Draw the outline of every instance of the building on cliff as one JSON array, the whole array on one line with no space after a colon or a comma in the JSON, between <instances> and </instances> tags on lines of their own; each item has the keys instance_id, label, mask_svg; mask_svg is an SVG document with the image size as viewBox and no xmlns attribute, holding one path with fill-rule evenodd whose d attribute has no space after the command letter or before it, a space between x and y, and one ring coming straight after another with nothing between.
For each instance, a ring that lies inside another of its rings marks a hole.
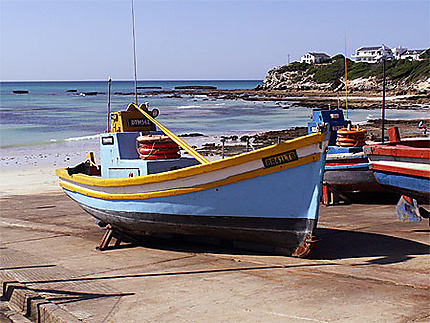
<instances>
[{"instance_id":1,"label":"building on cliff","mask_svg":"<svg viewBox=\"0 0 430 323\"><path fill-rule=\"evenodd\" d=\"M301 63L316 64L324 63L329 61L330 60L330 56L324 53L321 53L309 52L302 56L300 61Z\"/></svg>"},{"instance_id":2,"label":"building on cliff","mask_svg":"<svg viewBox=\"0 0 430 323\"><path fill-rule=\"evenodd\" d=\"M392 52L395 59L401 59L401 55L402 55L407 51L409 50L407 48L403 48L400 44L399 46L392 49Z\"/></svg>"},{"instance_id":3,"label":"building on cliff","mask_svg":"<svg viewBox=\"0 0 430 323\"><path fill-rule=\"evenodd\" d=\"M385 45L381 45L383 46L367 47L361 47L357 49L355 54L352 55L356 62L376 63L380 61L385 58L386 60L395 58L391 49Z\"/></svg>"},{"instance_id":4,"label":"building on cliff","mask_svg":"<svg viewBox=\"0 0 430 323\"><path fill-rule=\"evenodd\" d=\"M406 50L400 57L400 59L418 60L419 60L422 58L419 56L425 52L425 49L416 49L414 50Z\"/></svg>"},{"instance_id":5,"label":"building on cliff","mask_svg":"<svg viewBox=\"0 0 430 323\"><path fill-rule=\"evenodd\" d=\"M375 63L379 62L383 59L389 60L392 59L398 59L421 60L420 55L426 51L423 49L408 50L408 49L401 46L391 49L385 45L373 47L361 47L357 49L355 54L352 55L356 62L360 62Z\"/></svg>"}]
</instances>

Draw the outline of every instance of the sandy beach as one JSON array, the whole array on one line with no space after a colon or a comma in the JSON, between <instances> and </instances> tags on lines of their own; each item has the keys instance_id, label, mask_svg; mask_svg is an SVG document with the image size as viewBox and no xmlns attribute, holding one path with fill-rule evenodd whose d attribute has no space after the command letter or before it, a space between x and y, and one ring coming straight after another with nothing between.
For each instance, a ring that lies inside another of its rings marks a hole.
<instances>
[{"instance_id":1,"label":"sandy beach","mask_svg":"<svg viewBox=\"0 0 430 323\"><path fill-rule=\"evenodd\" d=\"M26 147L5 148L1 150L0 161L0 197L15 196L24 196L30 194L36 194L57 192L61 192L55 172L56 168L62 168L74 166L86 160L86 153L91 151L95 153L96 162L99 158L99 154L98 139L89 141L35 146L30 150ZM221 136L207 136L187 137L183 139L194 147L201 149L207 144L211 147L215 142L219 147ZM215 160L221 158L219 149L211 149L206 153L206 157L210 160ZM243 142L239 147L247 147ZM246 133L250 136L255 135L255 133ZM187 156L186 152L182 151L183 156Z\"/></svg>"}]
</instances>

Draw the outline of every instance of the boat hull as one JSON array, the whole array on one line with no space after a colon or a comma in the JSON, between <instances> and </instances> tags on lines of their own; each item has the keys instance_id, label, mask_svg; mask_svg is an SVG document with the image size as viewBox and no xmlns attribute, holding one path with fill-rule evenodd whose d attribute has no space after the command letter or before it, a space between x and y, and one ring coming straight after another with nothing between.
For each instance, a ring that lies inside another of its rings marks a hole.
<instances>
[{"instance_id":1,"label":"boat hull","mask_svg":"<svg viewBox=\"0 0 430 323\"><path fill-rule=\"evenodd\" d=\"M84 177L81 181L60 172L61 184L66 194L76 201L83 209L99 220L110 225L118 230L136 236L155 233L187 234L214 237L261 244L272 247L275 252L287 255L305 255L309 250L309 242L317 223L325 154L324 139L321 135L307 144L291 145L285 143L230 159L221 160L210 165L193 166L183 170L173 171L171 176L164 175L142 178L106 181L102 179L93 182ZM297 158L289 161L288 157L294 147ZM154 191L158 187L163 190Z\"/></svg>"},{"instance_id":2,"label":"boat hull","mask_svg":"<svg viewBox=\"0 0 430 323\"><path fill-rule=\"evenodd\" d=\"M365 167L348 168L330 169L326 169L324 175L324 182L334 189L339 192L352 193L361 192L359 193L368 192L378 192L383 191L382 187L378 183L373 175L372 171L369 168L367 164Z\"/></svg>"},{"instance_id":3,"label":"boat hull","mask_svg":"<svg viewBox=\"0 0 430 323\"><path fill-rule=\"evenodd\" d=\"M384 190L378 183L369 167L368 159L361 150L360 152L346 153L329 153L327 156L324 175L324 183L339 193L347 193L345 194L356 193L380 192ZM337 150L334 148L343 149L340 147L330 147L332 152Z\"/></svg>"},{"instance_id":4,"label":"boat hull","mask_svg":"<svg viewBox=\"0 0 430 323\"><path fill-rule=\"evenodd\" d=\"M391 143L365 146L365 151L371 162L371 168L374 175L379 184L396 193L414 198L421 203L430 204L430 140L422 139L414 141L413 140L395 143Z\"/></svg>"},{"instance_id":5,"label":"boat hull","mask_svg":"<svg viewBox=\"0 0 430 323\"><path fill-rule=\"evenodd\" d=\"M392 192L396 193L400 195L405 195L415 199L419 202L425 204L430 204L430 183L428 178L415 176L411 176L393 173L392 172L374 171L374 174L378 182L384 187Z\"/></svg>"},{"instance_id":6,"label":"boat hull","mask_svg":"<svg viewBox=\"0 0 430 323\"><path fill-rule=\"evenodd\" d=\"M210 217L202 215L172 215L137 212L111 211L97 209L81 204L82 209L104 223L110 223L113 228L119 231L135 237L157 234L174 234L210 237L235 241L251 242L256 247L261 246L268 250L287 255L291 255L297 252L297 248L309 237L311 237L316 225L316 220L312 219L245 217L232 217L226 216ZM253 245L248 245L251 250Z\"/></svg>"}]
</instances>

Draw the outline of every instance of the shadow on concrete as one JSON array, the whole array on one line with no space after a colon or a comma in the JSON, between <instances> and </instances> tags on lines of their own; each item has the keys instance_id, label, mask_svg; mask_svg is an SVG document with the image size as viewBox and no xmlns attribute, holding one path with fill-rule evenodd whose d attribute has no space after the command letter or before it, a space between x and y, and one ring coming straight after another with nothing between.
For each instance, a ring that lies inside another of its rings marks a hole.
<instances>
[{"instance_id":1,"label":"shadow on concrete","mask_svg":"<svg viewBox=\"0 0 430 323\"><path fill-rule=\"evenodd\" d=\"M130 274L109 276L87 277L78 278L60 279L30 281L26 281L25 284L39 284L60 283L83 282L98 281L120 279L142 278L157 277L179 276L186 275L198 275L219 273L238 272L244 272L258 270L258 271L262 270L285 269L305 267L314 267L329 266L332 264L321 264L306 264L284 265L274 265L262 266L226 268L186 271L179 271L155 273ZM34 289L30 287L31 291L48 292L50 291L47 289ZM123 294L105 294L112 296L127 296Z\"/></svg>"},{"instance_id":2,"label":"shadow on concrete","mask_svg":"<svg viewBox=\"0 0 430 323\"><path fill-rule=\"evenodd\" d=\"M43 299L52 302L56 304L63 304L82 301L86 300L106 298L128 296L134 295L136 293L95 293L79 291L70 291L63 289L41 288L18 286L11 284L5 283L7 284L4 292L3 293L3 299L9 300L12 290L29 290L38 293L47 293L52 295L45 295ZM42 299L41 295L31 297L34 299ZM60 281L64 282L73 281L65 279L63 280L59 280L54 282L58 282ZM30 301L31 299L26 300Z\"/></svg>"},{"instance_id":3,"label":"shadow on concrete","mask_svg":"<svg viewBox=\"0 0 430 323\"><path fill-rule=\"evenodd\" d=\"M357 193L359 192L347 194L346 193L340 194L343 196L341 204L356 204L379 205L383 204L384 205L396 205L398 202L401 195L385 191L379 192L365 192Z\"/></svg>"},{"instance_id":4,"label":"shadow on concrete","mask_svg":"<svg viewBox=\"0 0 430 323\"><path fill-rule=\"evenodd\" d=\"M85 292L77 291L79 292L72 291L51 289L28 288L31 290L38 293L42 293L57 294L57 297L53 296L45 297L47 300L56 304L63 304L82 301L86 300L107 298L116 297L131 296L136 294L134 293L113 293L109 294L99 293L93 293Z\"/></svg>"},{"instance_id":5,"label":"shadow on concrete","mask_svg":"<svg viewBox=\"0 0 430 323\"><path fill-rule=\"evenodd\" d=\"M331 260L351 258L374 257L384 257L379 260L374 260L369 263L382 264L386 264L403 262L413 258L412 255L420 255L429 254L430 248L427 244L401 238L381 234L353 231L333 229L317 228L316 234L318 241L313 252L308 259L323 260ZM106 250L122 249L140 247L157 249L180 252L195 253L230 254L243 255L266 256L278 255L270 247L265 249L266 246L249 243L248 247L244 248L235 246L233 241L206 238L195 236L190 236L172 235L170 238L153 236L143 238L139 242L129 243L123 243L117 247L110 247Z\"/></svg>"},{"instance_id":6,"label":"shadow on concrete","mask_svg":"<svg viewBox=\"0 0 430 323\"><path fill-rule=\"evenodd\" d=\"M412 255L420 255L429 254L430 246L426 244L382 234L333 229L317 228L316 234L318 241L313 252L308 258L318 260L331 260L352 258L373 257L384 257L380 259L369 261L369 264L386 264L403 262L413 258ZM271 256L276 255L271 247L250 243L244 248L236 246L233 241L194 236L172 235L168 237L148 236L132 243L123 243L117 247L111 246L105 250L125 249L141 247L179 252L196 253L228 254L262 256Z\"/></svg>"},{"instance_id":7,"label":"shadow on concrete","mask_svg":"<svg viewBox=\"0 0 430 323\"><path fill-rule=\"evenodd\" d=\"M430 249L429 245L401 238L394 237L381 234L342 230L318 228L316 231L316 235L319 240L314 251L309 258L321 260L331 260L349 258L374 257L383 257L379 259L369 261L369 264L378 264L382 265L387 264L403 262L413 258L412 255L422 255L429 254Z\"/></svg>"},{"instance_id":8,"label":"shadow on concrete","mask_svg":"<svg viewBox=\"0 0 430 323\"><path fill-rule=\"evenodd\" d=\"M413 230L413 232L420 233L430 233L430 229L425 229L421 230Z\"/></svg>"},{"instance_id":9,"label":"shadow on concrete","mask_svg":"<svg viewBox=\"0 0 430 323\"><path fill-rule=\"evenodd\" d=\"M0 270L14 270L25 269L42 268L54 267L57 265L31 265L29 266L24 266L10 267L6 267L0 268Z\"/></svg>"},{"instance_id":10,"label":"shadow on concrete","mask_svg":"<svg viewBox=\"0 0 430 323\"><path fill-rule=\"evenodd\" d=\"M249 243L251 250L236 247L233 241L209 237L205 237L193 235L184 235L164 234L162 235L154 235L143 237L134 237L132 242L123 242L118 246L111 245L104 250L103 252L110 250L125 249L140 247L170 251L194 253L234 254L247 255L273 255L271 247Z\"/></svg>"}]
</instances>

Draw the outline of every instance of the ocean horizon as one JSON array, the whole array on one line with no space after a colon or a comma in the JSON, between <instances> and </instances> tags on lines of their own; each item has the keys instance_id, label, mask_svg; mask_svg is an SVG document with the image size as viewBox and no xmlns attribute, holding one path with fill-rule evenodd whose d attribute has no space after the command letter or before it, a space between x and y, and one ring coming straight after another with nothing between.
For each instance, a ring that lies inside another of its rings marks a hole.
<instances>
[{"instance_id":1,"label":"ocean horizon","mask_svg":"<svg viewBox=\"0 0 430 323\"><path fill-rule=\"evenodd\" d=\"M242 82L240 81L249 82L261 82L264 80L258 79L140 79L136 82L196 82ZM36 82L47 83L52 82L50 83L65 82L104 82L107 84L108 80L102 79L89 79L85 80L0 80L0 84L3 83L32 83ZM134 85L134 79L116 79L111 82L132 82Z\"/></svg>"}]
</instances>

